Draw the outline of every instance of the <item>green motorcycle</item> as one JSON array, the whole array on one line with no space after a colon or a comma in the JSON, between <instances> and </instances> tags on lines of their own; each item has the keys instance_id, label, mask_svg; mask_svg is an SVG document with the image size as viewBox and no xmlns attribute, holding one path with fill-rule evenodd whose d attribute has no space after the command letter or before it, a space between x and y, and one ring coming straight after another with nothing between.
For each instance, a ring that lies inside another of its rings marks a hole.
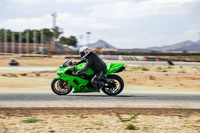
<instances>
[{"instance_id":1,"label":"green motorcycle","mask_svg":"<svg viewBox=\"0 0 200 133\"><path fill-rule=\"evenodd\" d=\"M95 73L94 72L90 67L87 72L84 74L83 74L76 76L73 75L74 72L84 68L84 67L86 63L78 64L80 65L75 65L75 63L73 63L71 59L70 59L60 66L57 72L57 74L58 76L52 81L51 86L53 92L58 95L65 95L69 94L72 90L73 88L73 93L79 93L96 92L100 92L101 89L105 94L109 95L114 96L118 94L122 91L124 87L124 83L122 78L120 76L112 74L115 73L122 72L125 68L123 63L108 63L107 66L107 72L101 80L101 84L102 82L104 84L99 85L99 89L92 89L92 85L91 82L90 82Z\"/></svg>"}]
</instances>

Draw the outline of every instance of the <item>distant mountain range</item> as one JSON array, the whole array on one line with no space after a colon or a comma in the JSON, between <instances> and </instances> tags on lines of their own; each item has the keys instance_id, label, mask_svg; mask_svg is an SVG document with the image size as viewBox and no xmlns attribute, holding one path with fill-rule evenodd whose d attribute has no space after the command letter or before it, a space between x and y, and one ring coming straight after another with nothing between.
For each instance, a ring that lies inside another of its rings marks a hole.
<instances>
[{"instance_id":1,"label":"distant mountain range","mask_svg":"<svg viewBox=\"0 0 200 133\"><path fill-rule=\"evenodd\" d=\"M147 50L158 51L200 51L200 41L194 42L189 40L187 41L186 41L178 43L171 45L160 47L153 47L147 48Z\"/></svg>"},{"instance_id":2,"label":"distant mountain range","mask_svg":"<svg viewBox=\"0 0 200 133\"><path fill-rule=\"evenodd\" d=\"M110 44L103 40L99 40L93 43L89 43L88 45L79 45L76 47L68 47L74 50L79 50L80 48L80 47L84 46L88 46L90 49L101 48L117 49L118 48L116 48Z\"/></svg>"},{"instance_id":3,"label":"distant mountain range","mask_svg":"<svg viewBox=\"0 0 200 133\"><path fill-rule=\"evenodd\" d=\"M92 49L99 48L115 48L115 47L108 43L103 40L98 40L98 41L94 43L90 43L89 42L88 47Z\"/></svg>"},{"instance_id":4,"label":"distant mountain range","mask_svg":"<svg viewBox=\"0 0 200 133\"><path fill-rule=\"evenodd\" d=\"M159 47L151 47L142 49L142 48L126 49L118 49L119 52L143 52L160 51L200 51L200 41L196 41L196 42L188 40L189 41L186 41L170 45ZM89 45L81 45L83 46L87 46L91 48L92 49L98 48L113 49L113 50L116 49L117 51L117 48L115 47L103 40L97 40L99 41L92 43L87 44ZM78 45L78 46L74 48L75 47L70 47L71 49L76 50L80 50L78 49L82 46L80 45Z\"/></svg>"}]
</instances>

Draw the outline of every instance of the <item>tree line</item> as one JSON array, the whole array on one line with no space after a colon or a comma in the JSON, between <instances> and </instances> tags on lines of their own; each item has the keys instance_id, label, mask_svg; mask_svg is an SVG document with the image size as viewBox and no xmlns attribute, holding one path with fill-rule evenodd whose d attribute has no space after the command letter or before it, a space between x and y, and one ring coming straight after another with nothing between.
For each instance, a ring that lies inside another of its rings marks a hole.
<instances>
[{"instance_id":1,"label":"tree line","mask_svg":"<svg viewBox=\"0 0 200 133\"><path fill-rule=\"evenodd\" d=\"M65 44L69 46L77 46L77 44L78 42L76 37L74 36L72 36L66 37L62 35L63 33L63 31L58 27L56 27L52 29L45 28L38 30L34 29L32 30L28 29L21 32L14 32L9 29L0 29L0 42L13 42L20 43L18 42L27 43L41 43L50 44L54 43L59 44Z\"/></svg>"}]
</instances>

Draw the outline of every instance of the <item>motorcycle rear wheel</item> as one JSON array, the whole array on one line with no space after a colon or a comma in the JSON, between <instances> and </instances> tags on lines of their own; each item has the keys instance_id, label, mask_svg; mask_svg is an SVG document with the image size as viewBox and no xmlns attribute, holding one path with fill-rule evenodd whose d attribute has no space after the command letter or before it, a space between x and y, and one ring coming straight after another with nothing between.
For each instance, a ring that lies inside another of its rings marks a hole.
<instances>
[{"instance_id":1,"label":"motorcycle rear wheel","mask_svg":"<svg viewBox=\"0 0 200 133\"><path fill-rule=\"evenodd\" d=\"M52 81L51 86L51 88L54 93L58 95L66 95L70 93L72 91L73 87L68 84L68 83L64 81L62 86L64 87L63 89L60 85L61 80L60 79L56 79L56 78Z\"/></svg>"},{"instance_id":2,"label":"motorcycle rear wheel","mask_svg":"<svg viewBox=\"0 0 200 133\"><path fill-rule=\"evenodd\" d=\"M110 96L115 96L119 94L123 90L124 86L124 82L122 78L120 76L116 75L110 75L106 77L113 82L112 85L108 84L109 85L104 84L106 85L102 88L102 91L106 94Z\"/></svg>"}]
</instances>

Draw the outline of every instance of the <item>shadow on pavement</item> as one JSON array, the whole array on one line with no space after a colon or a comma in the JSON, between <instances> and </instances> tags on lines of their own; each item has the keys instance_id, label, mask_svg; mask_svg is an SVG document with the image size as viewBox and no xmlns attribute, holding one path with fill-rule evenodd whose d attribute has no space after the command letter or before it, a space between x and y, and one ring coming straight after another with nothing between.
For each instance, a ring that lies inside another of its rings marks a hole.
<instances>
[{"instance_id":1,"label":"shadow on pavement","mask_svg":"<svg viewBox=\"0 0 200 133\"><path fill-rule=\"evenodd\" d=\"M67 95L67 97L70 96L74 96L87 97L113 97L111 98L117 97L115 98L120 97L146 97L148 96L143 96L129 95L119 95L115 96L101 95L82 95L78 94L72 95L74 94L70 95Z\"/></svg>"}]
</instances>

